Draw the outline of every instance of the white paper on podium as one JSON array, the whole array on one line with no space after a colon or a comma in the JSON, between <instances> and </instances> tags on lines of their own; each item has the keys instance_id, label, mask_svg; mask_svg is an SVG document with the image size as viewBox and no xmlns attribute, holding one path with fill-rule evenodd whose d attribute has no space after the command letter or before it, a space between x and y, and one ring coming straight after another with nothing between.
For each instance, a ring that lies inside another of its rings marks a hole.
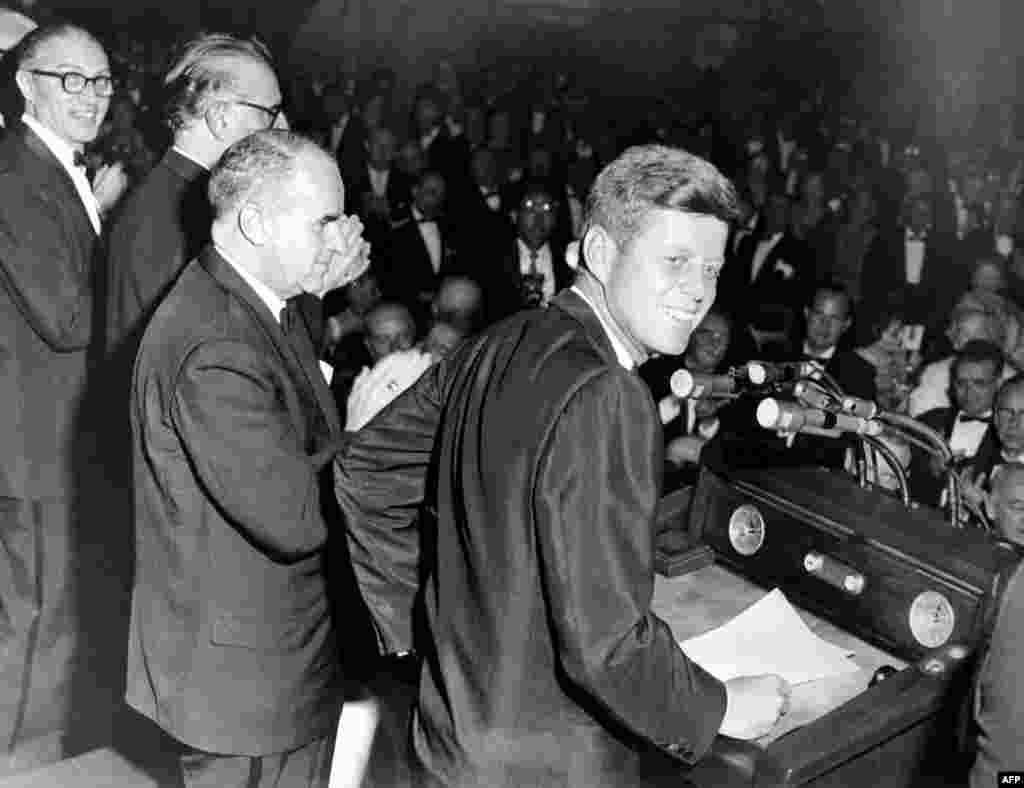
<instances>
[{"instance_id":1,"label":"white paper on podium","mask_svg":"<svg viewBox=\"0 0 1024 788\"><path fill-rule=\"evenodd\" d=\"M687 656L721 681L743 675L778 674L794 685L834 676L858 672L860 668L849 657L853 652L837 647L814 634L779 589L775 589L725 624L713 630L680 643Z\"/></svg>"}]
</instances>

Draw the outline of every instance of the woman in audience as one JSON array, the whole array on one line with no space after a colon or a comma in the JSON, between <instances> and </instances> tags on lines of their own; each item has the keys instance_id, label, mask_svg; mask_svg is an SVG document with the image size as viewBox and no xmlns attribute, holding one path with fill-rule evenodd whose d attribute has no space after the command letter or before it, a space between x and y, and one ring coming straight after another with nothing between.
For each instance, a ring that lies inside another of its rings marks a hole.
<instances>
[{"instance_id":1,"label":"woman in audience","mask_svg":"<svg viewBox=\"0 0 1024 788\"><path fill-rule=\"evenodd\" d=\"M920 361L919 352L907 350L904 341L904 313L901 305L893 304L878 312L876 319L868 329L868 344L858 347L855 352L874 367L878 405L887 410L904 411L910 389L908 382L910 374Z\"/></svg>"}]
</instances>

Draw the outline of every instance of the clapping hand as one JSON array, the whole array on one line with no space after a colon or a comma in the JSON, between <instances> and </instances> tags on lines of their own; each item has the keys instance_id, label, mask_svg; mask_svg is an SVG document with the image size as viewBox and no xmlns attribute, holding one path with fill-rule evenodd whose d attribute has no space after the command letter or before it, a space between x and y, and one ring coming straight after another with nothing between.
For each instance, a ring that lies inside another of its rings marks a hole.
<instances>
[{"instance_id":1,"label":"clapping hand","mask_svg":"<svg viewBox=\"0 0 1024 788\"><path fill-rule=\"evenodd\" d=\"M101 214L107 214L116 204L128 187L128 178L122 163L118 161L99 167L92 179L92 191L99 205Z\"/></svg>"}]
</instances>

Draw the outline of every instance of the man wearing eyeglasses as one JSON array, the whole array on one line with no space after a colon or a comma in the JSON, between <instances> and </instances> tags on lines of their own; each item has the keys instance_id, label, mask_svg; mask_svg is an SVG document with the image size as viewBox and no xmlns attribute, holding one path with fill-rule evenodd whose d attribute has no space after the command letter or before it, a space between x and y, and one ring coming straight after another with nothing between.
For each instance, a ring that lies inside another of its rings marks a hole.
<instances>
[{"instance_id":1,"label":"man wearing eyeglasses","mask_svg":"<svg viewBox=\"0 0 1024 788\"><path fill-rule=\"evenodd\" d=\"M95 342L93 272L101 226L98 206L83 168L75 163L84 146L95 138L106 113L112 88L108 59L101 45L85 30L65 24L37 27L12 52L16 85L24 100L24 113L0 142L0 400L6 411L0 423L0 576L0 630L6 655L0 662L0 750L8 755L0 773L61 759L72 716L72 676L82 676L86 606L77 604L82 587L90 587L90 604L114 608L115 602L103 596L103 578L87 574L99 563L87 557L103 521L88 517L80 495L90 484L95 442L84 403L91 345Z\"/></svg>"}]
</instances>

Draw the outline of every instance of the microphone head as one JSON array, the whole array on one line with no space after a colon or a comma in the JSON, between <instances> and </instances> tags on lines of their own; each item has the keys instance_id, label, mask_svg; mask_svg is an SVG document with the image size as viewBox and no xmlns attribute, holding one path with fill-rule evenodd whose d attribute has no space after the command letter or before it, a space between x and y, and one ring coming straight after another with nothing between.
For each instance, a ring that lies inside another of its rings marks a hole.
<instances>
[{"instance_id":1,"label":"microphone head","mask_svg":"<svg viewBox=\"0 0 1024 788\"><path fill-rule=\"evenodd\" d=\"M782 409L779 402L773 398L766 398L761 401L758 406L756 412L756 417L759 425L764 428L769 429L777 429L782 416Z\"/></svg>"},{"instance_id":2,"label":"microphone head","mask_svg":"<svg viewBox=\"0 0 1024 788\"><path fill-rule=\"evenodd\" d=\"M672 394L680 399L684 399L690 396L693 392L696 384L693 376L687 369L678 369L671 375L669 383Z\"/></svg>"},{"instance_id":3,"label":"microphone head","mask_svg":"<svg viewBox=\"0 0 1024 788\"><path fill-rule=\"evenodd\" d=\"M758 362L749 362L746 367L746 375L749 381L756 385L764 385L768 380L768 372L764 365Z\"/></svg>"}]
</instances>

